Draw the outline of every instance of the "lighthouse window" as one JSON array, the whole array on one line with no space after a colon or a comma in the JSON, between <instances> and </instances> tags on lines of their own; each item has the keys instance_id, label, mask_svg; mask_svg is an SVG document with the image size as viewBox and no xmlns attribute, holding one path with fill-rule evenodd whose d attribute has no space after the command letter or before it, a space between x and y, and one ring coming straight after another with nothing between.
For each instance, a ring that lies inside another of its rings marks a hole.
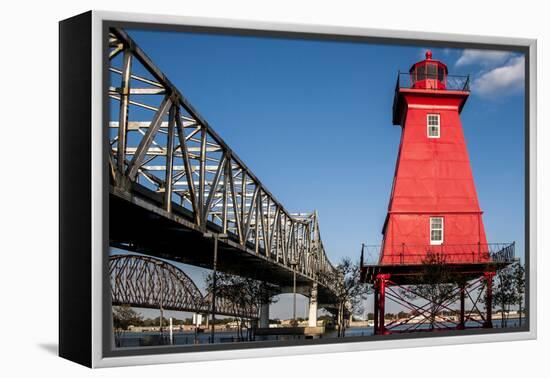
<instances>
[{"instance_id":1,"label":"lighthouse window","mask_svg":"<svg viewBox=\"0 0 550 378\"><path fill-rule=\"evenodd\" d=\"M430 220L430 244L433 245L438 245L443 243L443 218L441 217L431 217Z\"/></svg>"},{"instance_id":2,"label":"lighthouse window","mask_svg":"<svg viewBox=\"0 0 550 378\"><path fill-rule=\"evenodd\" d=\"M418 65L416 68L416 77L417 81L426 80L426 66L422 64L423 65Z\"/></svg>"},{"instance_id":3,"label":"lighthouse window","mask_svg":"<svg viewBox=\"0 0 550 378\"><path fill-rule=\"evenodd\" d=\"M427 67L427 73L428 79L432 79L435 80L436 78L436 65L434 64L428 64Z\"/></svg>"},{"instance_id":4,"label":"lighthouse window","mask_svg":"<svg viewBox=\"0 0 550 378\"><path fill-rule=\"evenodd\" d=\"M440 115L438 114L428 114L427 117L427 124L428 138L439 138L440 136Z\"/></svg>"},{"instance_id":5,"label":"lighthouse window","mask_svg":"<svg viewBox=\"0 0 550 378\"><path fill-rule=\"evenodd\" d=\"M444 81L444 69L442 67L438 67L438 80L440 81Z\"/></svg>"}]
</instances>

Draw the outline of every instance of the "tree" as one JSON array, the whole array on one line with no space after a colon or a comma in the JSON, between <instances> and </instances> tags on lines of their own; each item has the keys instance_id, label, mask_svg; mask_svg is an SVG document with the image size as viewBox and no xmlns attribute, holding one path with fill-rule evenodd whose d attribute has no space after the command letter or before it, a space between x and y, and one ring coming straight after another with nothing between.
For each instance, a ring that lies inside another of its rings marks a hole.
<instances>
[{"instance_id":1,"label":"tree","mask_svg":"<svg viewBox=\"0 0 550 378\"><path fill-rule=\"evenodd\" d=\"M521 328L522 319L523 301L525 290L525 269L523 265L522 266L519 260L513 264L513 280L516 293L516 298L518 306L519 325Z\"/></svg>"},{"instance_id":2,"label":"tree","mask_svg":"<svg viewBox=\"0 0 550 378\"><path fill-rule=\"evenodd\" d=\"M327 315L322 315L318 317L318 320L324 322L322 323L326 326L332 325L333 323L333 317L329 314L325 314Z\"/></svg>"},{"instance_id":3,"label":"tree","mask_svg":"<svg viewBox=\"0 0 550 378\"><path fill-rule=\"evenodd\" d=\"M116 345L119 347L121 346L121 337L124 332L128 330L131 325L137 325L142 323L142 316L140 315L128 305L123 305L121 306L113 307L113 325L115 336Z\"/></svg>"},{"instance_id":4,"label":"tree","mask_svg":"<svg viewBox=\"0 0 550 378\"><path fill-rule=\"evenodd\" d=\"M169 326L169 319L165 317L162 317L162 318L159 316L153 319L152 320L151 325L154 326L158 325L158 326L163 328Z\"/></svg>"},{"instance_id":5,"label":"tree","mask_svg":"<svg viewBox=\"0 0 550 378\"><path fill-rule=\"evenodd\" d=\"M401 290L402 295L412 300L420 298L428 301L426 311L422 315L428 318L431 331L435 328L438 313L444 308L444 303L457 298L459 293L456 289L460 283L458 277L450 272L446 263L445 255L435 252L429 251L422 262L423 270L418 279L418 283L414 284L415 288L414 291L405 289Z\"/></svg>"},{"instance_id":6,"label":"tree","mask_svg":"<svg viewBox=\"0 0 550 378\"><path fill-rule=\"evenodd\" d=\"M249 278L242 277L230 274L217 272L216 275L216 296L227 300L230 304L234 313L238 313L243 311L247 314L258 316L261 305L266 303L270 304L275 302L274 298L280 291L278 287L274 285ZM257 326L257 322L248 322L246 317L237 317L236 320L238 324L238 336L239 340L245 340L242 330L244 327L247 331L247 340L254 340L254 332L249 332L250 327L253 331ZM213 292L213 277L210 273L206 278L206 284L208 292Z\"/></svg>"},{"instance_id":7,"label":"tree","mask_svg":"<svg viewBox=\"0 0 550 378\"><path fill-rule=\"evenodd\" d=\"M350 258L344 257L333 271L322 274L319 278L321 282L327 282L327 285L333 288L335 294L338 301L337 307L336 322L338 329L338 337L345 337L344 315L346 310L353 314L359 314L363 312L364 304L370 291L370 286L360 282L360 264L357 262L352 262Z\"/></svg>"},{"instance_id":8,"label":"tree","mask_svg":"<svg viewBox=\"0 0 550 378\"><path fill-rule=\"evenodd\" d=\"M513 264L499 270L495 276L495 279L493 289L493 308L499 308L499 312L501 313L501 327L507 327L508 325L509 313L511 308L516 305L518 306L519 322L521 327L521 322L523 302L523 298L525 290L525 269L518 260L513 263ZM485 293L485 302L487 298Z\"/></svg>"},{"instance_id":9,"label":"tree","mask_svg":"<svg viewBox=\"0 0 550 378\"><path fill-rule=\"evenodd\" d=\"M403 311L399 311L397 315L398 320L399 319L403 319L408 317L409 315L409 313Z\"/></svg>"},{"instance_id":10,"label":"tree","mask_svg":"<svg viewBox=\"0 0 550 378\"><path fill-rule=\"evenodd\" d=\"M493 289L493 300L492 307L495 308L499 307L501 314L501 327L503 328L507 326L507 322L510 309L511 306L517 303L517 297L516 288L514 282L514 272L512 266L509 266L498 271L495 277Z\"/></svg>"}]
</instances>

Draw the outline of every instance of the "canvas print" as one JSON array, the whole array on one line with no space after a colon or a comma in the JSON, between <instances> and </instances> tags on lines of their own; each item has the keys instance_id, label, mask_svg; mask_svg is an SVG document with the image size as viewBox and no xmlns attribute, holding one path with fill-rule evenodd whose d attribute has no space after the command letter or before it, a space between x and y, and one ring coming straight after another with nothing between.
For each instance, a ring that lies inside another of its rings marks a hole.
<instances>
[{"instance_id":1,"label":"canvas print","mask_svg":"<svg viewBox=\"0 0 550 378\"><path fill-rule=\"evenodd\" d=\"M110 324L106 327L112 351L189 350L193 348L303 345L307 344L524 331L528 329L526 259L526 184L525 55L520 51L408 42L249 33L200 29L165 30L113 23L105 31L105 105L105 157L108 182L108 251L105 272Z\"/></svg>"}]
</instances>

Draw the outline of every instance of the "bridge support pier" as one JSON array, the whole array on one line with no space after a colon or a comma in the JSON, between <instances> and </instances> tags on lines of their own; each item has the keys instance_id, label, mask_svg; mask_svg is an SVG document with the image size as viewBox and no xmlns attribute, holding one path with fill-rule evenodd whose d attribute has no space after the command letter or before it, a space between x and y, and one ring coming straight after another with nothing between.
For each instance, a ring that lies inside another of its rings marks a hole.
<instances>
[{"instance_id":1,"label":"bridge support pier","mask_svg":"<svg viewBox=\"0 0 550 378\"><path fill-rule=\"evenodd\" d=\"M268 328L269 326L269 303L262 303L260 308L260 312L259 327L262 328Z\"/></svg>"},{"instance_id":2,"label":"bridge support pier","mask_svg":"<svg viewBox=\"0 0 550 378\"><path fill-rule=\"evenodd\" d=\"M317 299L318 292L317 283L313 283L310 294L309 307L308 327L316 327L317 325L317 317L318 301L318 297Z\"/></svg>"}]
</instances>

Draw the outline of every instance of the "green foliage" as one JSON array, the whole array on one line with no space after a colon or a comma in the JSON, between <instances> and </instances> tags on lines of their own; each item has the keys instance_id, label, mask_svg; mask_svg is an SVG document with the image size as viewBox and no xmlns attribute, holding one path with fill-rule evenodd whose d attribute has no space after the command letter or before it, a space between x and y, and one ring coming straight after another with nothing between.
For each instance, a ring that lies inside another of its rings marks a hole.
<instances>
[{"instance_id":1,"label":"green foliage","mask_svg":"<svg viewBox=\"0 0 550 378\"><path fill-rule=\"evenodd\" d=\"M123 305L121 306L113 307L113 330L115 337L115 342L117 346L121 346L121 342L120 337L122 333L129 329L130 325L131 326L139 325L142 321L142 317L134 310L128 305Z\"/></svg>"},{"instance_id":2,"label":"green foliage","mask_svg":"<svg viewBox=\"0 0 550 378\"><path fill-rule=\"evenodd\" d=\"M397 318L402 319L407 318L409 317L409 313L402 311L400 311L399 313L398 311Z\"/></svg>"},{"instance_id":3,"label":"green foliage","mask_svg":"<svg viewBox=\"0 0 550 378\"><path fill-rule=\"evenodd\" d=\"M525 267L521 264L519 260L513 265L514 286L515 285L517 303L518 307L519 321L519 326L521 326L522 318L522 313L524 312L523 305L523 300L525 292Z\"/></svg>"},{"instance_id":4,"label":"green foliage","mask_svg":"<svg viewBox=\"0 0 550 378\"><path fill-rule=\"evenodd\" d=\"M134 326L142 324L142 316L140 315L128 305L121 305L113 308L113 325L115 329L125 331L129 329L129 326Z\"/></svg>"},{"instance_id":5,"label":"green foliage","mask_svg":"<svg viewBox=\"0 0 550 378\"><path fill-rule=\"evenodd\" d=\"M358 262L354 263L350 258L344 257L336 267L335 272L331 273L327 278L331 281L335 289L335 293L341 303L345 303L348 310L354 314L359 314L363 312L364 308L364 303L366 300L371 288L367 285L360 282L360 266Z\"/></svg>"},{"instance_id":6,"label":"green foliage","mask_svg":"<svg viewBox=\"0 0 550 378\"><path fill-rule=\"evenodd\" d=\"M423 270L416 284L408 290L402 289L401 294L412 300L421 298L430 302L425 309L428 313L430 328L434 329L438 313L444 309L444 302L457 299L459 292L456 287L462 282L459 282L459 277L455 276L449 269L444 255L436 252L429 251L423 261Z\"/></svg>"},{"instance_id":7,"label":"green foliage","mask_svg":"<svg viewBox=\"0 0 550 378\"><path fill-rule=\"evenodd\" d=\"M257 313L264 302L270 304L275 302L274 296L280 293L278 286L248 278L220 272L216 273L216 296L227 300L233 308L232 310L236 313L243 310L248 314ZM239 338L243 340L242 328L247 328L247 338L252 339L254 334L248 331L248 325L253 328L257 327L257 322L249 322L242 318L234 318L240 324L238 328ZM206 278L207 291L211 293L214 289L213 274L209 274Z\"/></svg>"},{"instance_id":8,"label":"green foliage","mask_svg":"<svg viewBox=\"0 0 550 378\"><path fill-rule=\"evenodd\" d=\"M521 313L525 288L525 270L518 260L511 265L498 271L494 279L493 286L493 298L492 307L496 309L497 307L501 313L501 327L506 327L507 325L510 310L512 306L517 305L521 317ZM487 299L486 294L485 296L485 302Z\"/></svg>"},{"instance_id":9,"label":"green foliage","mask_svg":"<svg viewBox=\"0 0 550 378\"><path fill-rule=\"evenodd\" d=\"M333 288L338 301L337 318L336 322L338 326L338 336L341 337L345 336L344 317L344 313L347 311L353 314L359 314L363 313L364 305L371 288L367 285L360 282L360 266L359 262L353 262L349 257L344 257L336 267L334 271L326 273L319 277L321 281L330 282Z\"/></svg>"}]
</instances>

